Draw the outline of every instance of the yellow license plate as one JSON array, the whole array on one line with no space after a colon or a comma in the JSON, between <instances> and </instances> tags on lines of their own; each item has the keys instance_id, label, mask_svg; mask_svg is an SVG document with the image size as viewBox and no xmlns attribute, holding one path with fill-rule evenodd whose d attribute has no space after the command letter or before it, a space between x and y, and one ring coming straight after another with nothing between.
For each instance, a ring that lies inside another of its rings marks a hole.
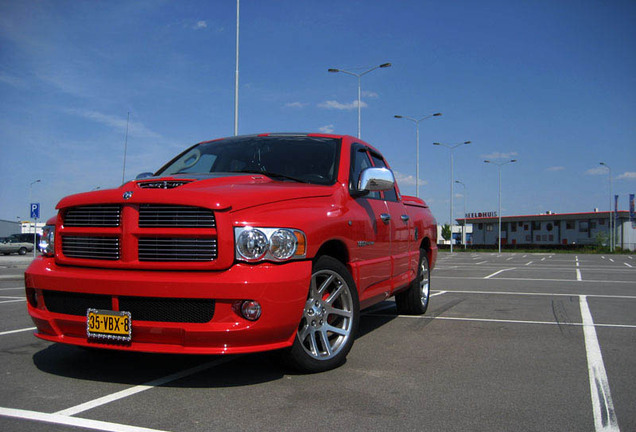
<instances>
[{"instance_id":1,"label":"yellow license plate","mask_svg":"<svg viewBox=\"0 0 636 432\"><path fill-rule=\"evenodd\" d=\"M92 338L104 339L106 340L127 342L131 341L132 328L131 313L123 311L112 311L106 310L88 309L87 314L87 337Z\"/></svg>"}]
</instances>

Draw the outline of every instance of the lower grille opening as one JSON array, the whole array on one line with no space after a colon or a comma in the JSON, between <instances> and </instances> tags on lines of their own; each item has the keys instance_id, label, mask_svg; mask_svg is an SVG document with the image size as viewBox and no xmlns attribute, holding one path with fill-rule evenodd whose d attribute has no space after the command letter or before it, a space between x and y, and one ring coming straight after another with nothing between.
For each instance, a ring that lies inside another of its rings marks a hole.
<instances>
[{"instance_id":1,"label":"lower grille opening","mask_svg":"<svg viewBox=\"0 0 636 432\"><path fill-rule=\"evenodd\" d=\"M141 297L119 297L120 310L131 312L132 320L169 322L188 323L206 323L212 320L214 313L215 304L214 300L208 299L157 298Z\"/></svg>"},{"instance_id":2,"label":"lower grille opening","mask_svg":"<svg viewBox=\"0 0 636 432\"><path fill-rule=\"evenodd\" d=\"M43 290L42 292L47 309L51 312L70 315L83 316L87 315L87 309L91 308L108 310L112 309L112 300L111 296L105 295L90 294Z\"/></svg>"},{"instance_id":3,"label":"lower grille opening","mask_svg":"<svg viewBox=\"0 0 636 432\"><path fill-rule=\"evenodd\" d=\"M215 307L215 301L210 299L164 298L121 296L119 300L119 310L130 312L133 321L171 322L178 323L207 323L213 319ZM42 290L45 305L50 312L85 317L89 308L109 310L113 310L112 301L112 296L95 294Z\"/></svg>"}]
</instances>

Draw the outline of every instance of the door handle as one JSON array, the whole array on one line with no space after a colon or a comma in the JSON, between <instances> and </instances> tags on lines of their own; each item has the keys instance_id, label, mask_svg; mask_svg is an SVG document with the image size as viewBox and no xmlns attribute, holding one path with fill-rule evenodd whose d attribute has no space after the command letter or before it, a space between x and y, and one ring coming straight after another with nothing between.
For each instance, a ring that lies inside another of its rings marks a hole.
<instances>
[{"instance_id":1,"label":"door handle","mask_svg":"<svg viewBox=\"0 0 636 432\"><path fill-rule=\"evenodd\" d=\"M410 218L408 215L401 215L401 217L402 221L406 223L407 222L411 219Z\"/></svg>"},{"instance_id":2,"label":"door handle","mask_svg":"<svg viewBox=\"0 0 636 432\"><path fill-rule=\"evenodd\" d=\"M381 220L386 224L388 224L390 222L391 218L392 217L388 214L384 213L380 215Z\"/></svg>"}]
</instances>

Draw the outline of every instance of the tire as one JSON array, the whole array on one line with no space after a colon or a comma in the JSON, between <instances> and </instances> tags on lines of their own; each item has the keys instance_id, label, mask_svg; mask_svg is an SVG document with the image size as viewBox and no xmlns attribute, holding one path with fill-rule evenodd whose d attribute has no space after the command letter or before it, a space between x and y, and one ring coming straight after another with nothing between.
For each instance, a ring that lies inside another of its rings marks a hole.
<instances>
[{"instance_id":1,"label":"tire","mask_svg":"<svg viewBox=\"0 0 636 432\"><path fill-rule=\"evenodd\" d=\"M340 261L328 256L322 256L315 263L312 270L311 282L307 299L294 343L285 353L285 360L292 367L298 371L305 373L314 373L333 369L343 364L354 342L358 328L360 315L358 294L354 281L346 267Z\"/></svg>"},{"instance_id":2,"label":"tire","mask_svg":"<svg viewBox=\"0 0 636 432\"><path fill-rule=\"evenodd\" d=\"M27 251L27 249L23 247L22 247L18 250L18 254L21 255L26 255Z\"/></svg>"},{"instance_id":3,"label":"tire","mask_svg":"<svg viewBox=\"0 0 636 432\"><path fill-rule=\"evenodd\" d=\"M409 315L421 315L425 313L429 305L430 293L430 267L426 250L421 249L417 276L411 283L409 287L406 291L396 294L395 298L398 314Z\"/></svg>"}]
</instances>

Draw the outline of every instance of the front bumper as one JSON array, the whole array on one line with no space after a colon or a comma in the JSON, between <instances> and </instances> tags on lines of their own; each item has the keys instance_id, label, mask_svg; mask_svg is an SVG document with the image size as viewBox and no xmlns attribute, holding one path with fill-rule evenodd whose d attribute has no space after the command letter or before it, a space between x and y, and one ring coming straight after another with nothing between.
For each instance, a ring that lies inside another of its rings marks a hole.
<instances>
[{"instance_id":1,"label":"front bumper","mask_svg":"<svg viewBox=\"0 0 636 432\"><path fill-rule=\"evenodd\" d=\"M41 257L35 260L26 271L25 276L29 313L37 327L35 336L50 341L76 345L123 350L166 353L203 354L223 354L265 351L288 347L293 343L307 297L311 275L311 261L301 261L282 264L261 264L257 265L237 264L225 271L185 272L170 271L114 270L60 266L53 259ZM203 323L150 321L137 320L132 315L132 342L125 344L106 343L86 337L86 315L51 312L46 305L46 294L52 290L57 294L78 293L112 297L112 309L117 311L120 297L191 299L214 299L214 312L211 321ZM236 311L236 304L243 300L256 300L262 305L262 316L256 321L247 321Z\"/></svg>"}]
</instances>

